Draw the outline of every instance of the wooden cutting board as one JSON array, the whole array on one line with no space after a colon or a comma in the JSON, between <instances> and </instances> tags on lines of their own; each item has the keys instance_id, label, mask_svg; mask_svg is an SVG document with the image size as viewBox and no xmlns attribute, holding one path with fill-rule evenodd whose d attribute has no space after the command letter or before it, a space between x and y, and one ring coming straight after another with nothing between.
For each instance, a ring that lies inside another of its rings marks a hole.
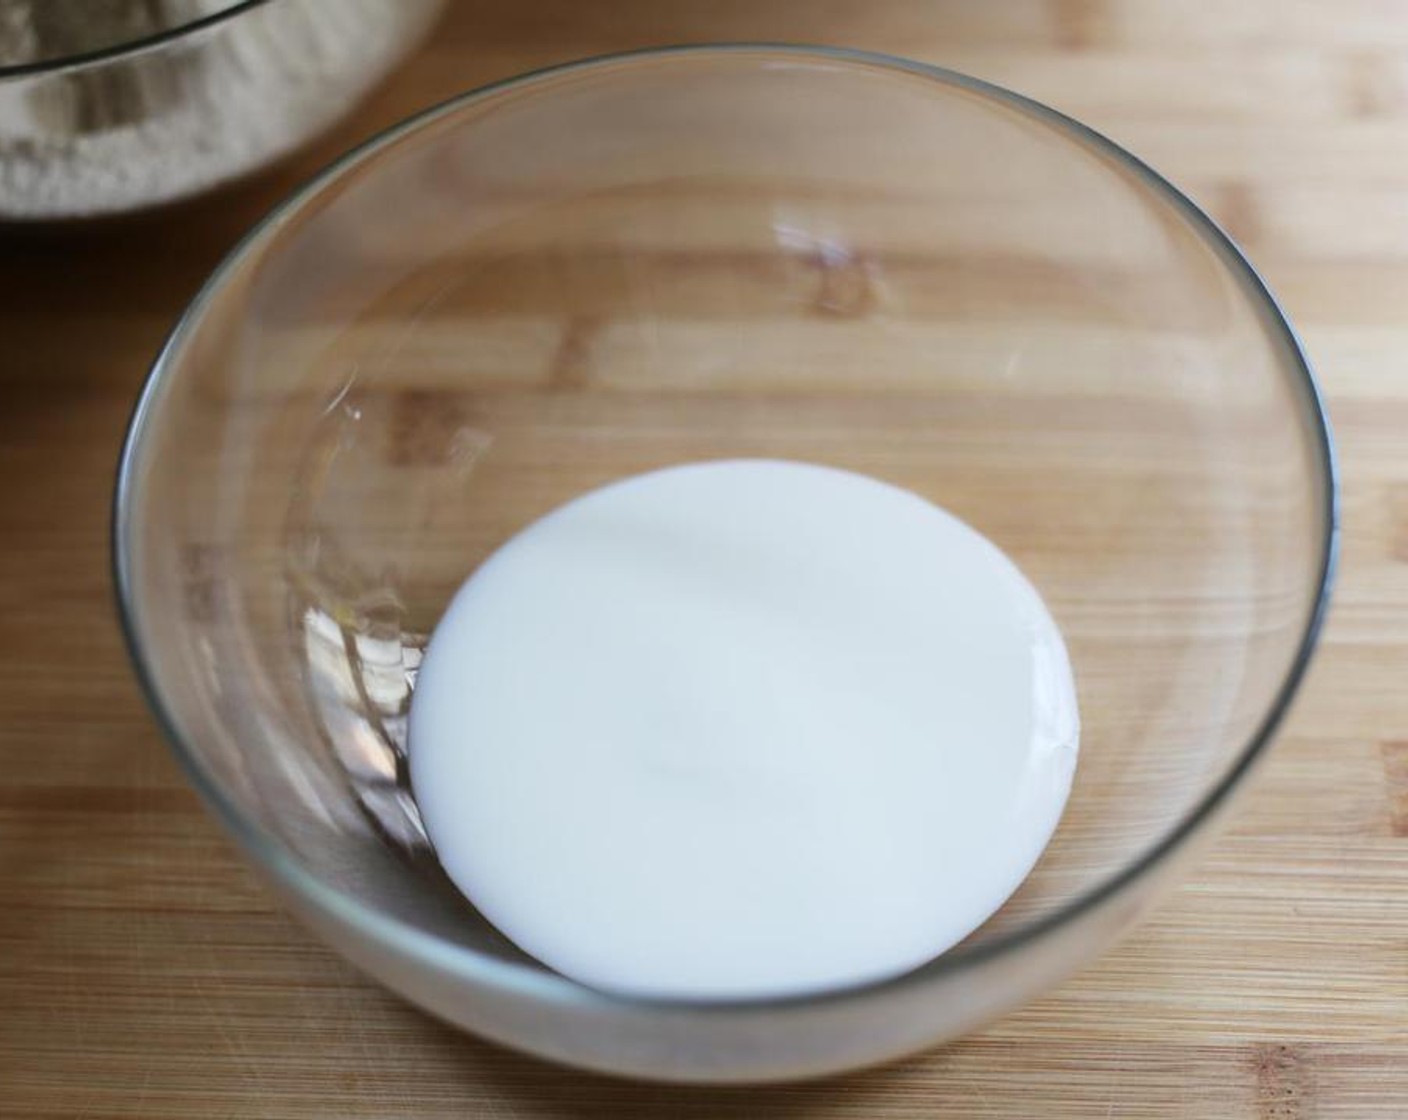
<instances>
[{"instance_id":1,"label":"wooden cutting board","mask_svg":"<svg viewBox=\"0 0 1408 1120\"><path fill-rule=\"evenodd\" d=\"M0 1014L0 1117L749 1117L1276 1118L1408 1116L1408 6L1377 0L1316 4L1149 0L1006 0L1000 3L637 0L465 2L455 4L433 43L346 126L290 166L218 198L115 227L58 234L0 233ZM1321 654L1292 720L1224 838L1131 939L1047 997L975 1036L887 1069L819 1083L759 1090L685 1091L604 1080L554 1069L453 1033L361 979L278 911L199 808L137 697L112 616L107 569L108 502L119 439L146 366L175 315L238 234L301 178L349 144L417 108L470 86L566 58L643 45L708 40L810 40L905 53L1008 84L1098 126L1184 185L1240 239L1300 325L1329 397L1343 457L1345 537L1337 600Z\"/></svg>"}]
</instances>

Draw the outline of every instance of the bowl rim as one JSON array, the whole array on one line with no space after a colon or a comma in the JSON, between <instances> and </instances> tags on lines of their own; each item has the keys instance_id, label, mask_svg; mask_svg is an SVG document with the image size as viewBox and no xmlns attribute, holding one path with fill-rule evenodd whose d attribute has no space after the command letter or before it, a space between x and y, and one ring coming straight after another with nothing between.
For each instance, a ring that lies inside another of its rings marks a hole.
<instances>
[{"instance_id":1,"label":"bowl rim","mask_svg":"<svg viewBox=\"0 0 1408 1120\"><path fill-rule=\"evenodd\" d=\"M238 0L230 6L136 38L122 40L102 47L20 63L0 66L0 81L11 78L37 75L81 68L92 64L105 64L130 55L139 54L173 41L202 31L272 2L272 0Z\"/></svg>"},{"instance_id":2,"label":"bowl rim","mask_svg":"<svg viewBox=\"0 0 1408 1120\"><path fill-rule=\"evenodd\" d=\"M409 955L455 976L509 994L556 1004L595 1008L729 1013L796 1007L833 1007L975 969L1038 943L1120 896L1128 887L1162 866L1217 813L1264 753L1287 714L1312 658L1326 615L1338 561L1340 504L1336 451L1324 400L1304 347L1273 293L1230 236L1186 195L1146 163L1094 129L1027 96L947 68L874 51L790 42L724 42L664 46L608 53L544 67L470 89L404 119L344 153L275 205L225 256L180 315L153 362L134 407L118 462L111 517L111 564L119 622L142 691L160 729L195 789L249 858L281 888L397 955ZM1170 829L1118 870L1040 918L974 946L955 948L901 976L832 989L777 997L712 1000L627 996L591 989L555 973L504 960L446 940L365 904L321 879L223 793L219 781L188 747L143 650L133 567L131 522L140 457L149 423L183 347L232 272L291 217L342 176L406 136L475 103L558 76L618 65L714 54L722 55L774 54L820 62L882 69L930 79L949 90L980 94L1065 134L1068 139L1111 159L1187 220L1233 275L1238 273L1263 319L1270 343L1285 350L1284 374L1300 392L1303 420L1319 470L1321 519L1313 597L1291 661L1266 710L1226 771Z\"/></svg>"}]
</instances>

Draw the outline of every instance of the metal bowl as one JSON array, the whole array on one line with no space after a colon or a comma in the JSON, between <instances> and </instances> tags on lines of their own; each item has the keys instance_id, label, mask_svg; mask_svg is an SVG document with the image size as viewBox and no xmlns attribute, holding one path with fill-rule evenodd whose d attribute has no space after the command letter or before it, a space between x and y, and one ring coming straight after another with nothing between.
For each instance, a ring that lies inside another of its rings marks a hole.
<instances>
[{"instance_id":1,"label":"metal bowl","mask_svg":"<svg viewBox=\"0 0 1408 1120\"><path fill-rule=\"evenodd\" d=\"M431 26L443 0L242 0L0 0L0 220L27 221L78 218L129 212L190 197L257 171L292 152L339 120L403 58Z\"/></svg>"}]
</instances>

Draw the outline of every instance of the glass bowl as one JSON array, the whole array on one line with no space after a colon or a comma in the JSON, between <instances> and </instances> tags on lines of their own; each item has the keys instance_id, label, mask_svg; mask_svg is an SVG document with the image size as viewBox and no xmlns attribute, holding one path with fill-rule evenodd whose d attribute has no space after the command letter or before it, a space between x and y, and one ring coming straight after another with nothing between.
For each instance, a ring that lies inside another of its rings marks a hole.
<instances>
[{"instance_id":1,"label":"glass bowl","mask_svg":"<svg viewBox=\"0 0 1408 1120\"><path fill-rule=\"evenodd\" d=\"M356 965L432 1013L496 1041L581 1067L673 1081L757 1081L805 1076L877 1062L962 1033L1046 988L1110 944L1184 863L1265 748L1305 668L1325 605L1335 544L1335 483L1328 427L1306 360L1274 300L1238 251L1194 205L1139 161L1069 118L985 83L923 65L853 52L766 45L652 51L559 67L471 93L404 124L344 158L269 216L218 269L173 332L141 395L122 460L115 507L115 577L131 650L153 707L202 795L288 906ZM459 582L509 536L567 499L619 477L680 462L735 457L793 458L858 470L916 491L976 526L1020 563L1063 628L1078 681L1084 733L1074 791L1052 844L1018 894L964 944L895 981L786 999L714 1003L631 1000L591 991L524 958L447 885L424 839L405 779L406 710L426 638Z\"/></svg>"},{"instance_id":2,"label":"glass bowl","mask_svg":"<svg viewBox=\"0 0 1408 1120\"><path fill-rule=\"evenodd\" d=\"M245 176L289 154L340 119L406 55L429 27L444 0L159 0L11 0L0 13L0 221L23 222L112 215L179 200Z\"/></svg>"}]
</instances>

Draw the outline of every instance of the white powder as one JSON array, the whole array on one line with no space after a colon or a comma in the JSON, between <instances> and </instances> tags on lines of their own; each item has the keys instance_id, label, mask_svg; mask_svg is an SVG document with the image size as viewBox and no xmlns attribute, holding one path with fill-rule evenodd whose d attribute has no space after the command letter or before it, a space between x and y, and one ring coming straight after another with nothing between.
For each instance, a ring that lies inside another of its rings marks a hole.
<instances>
[{"instance_id":1,"label":"white powder","mask_svg":"<svg viewBox=\"0 0 1408 1120\"><path fill-rule=\"evenodd\" d=\"M440 0L272 0L266 4L158 48L75 69L0 78L0 217L15 219L61 218L120 212L183 198L249 173L288 153L338 119L392 67L430 24ZM56 30L33 18L34 5L0 0L0 59L12 60L86 48L143 35L229 6L229 0L165 0L161 5L134 0L83 8L69 18L86 22L85 38L64 39L62 21Z\"/></svg>"}]
</instances>

